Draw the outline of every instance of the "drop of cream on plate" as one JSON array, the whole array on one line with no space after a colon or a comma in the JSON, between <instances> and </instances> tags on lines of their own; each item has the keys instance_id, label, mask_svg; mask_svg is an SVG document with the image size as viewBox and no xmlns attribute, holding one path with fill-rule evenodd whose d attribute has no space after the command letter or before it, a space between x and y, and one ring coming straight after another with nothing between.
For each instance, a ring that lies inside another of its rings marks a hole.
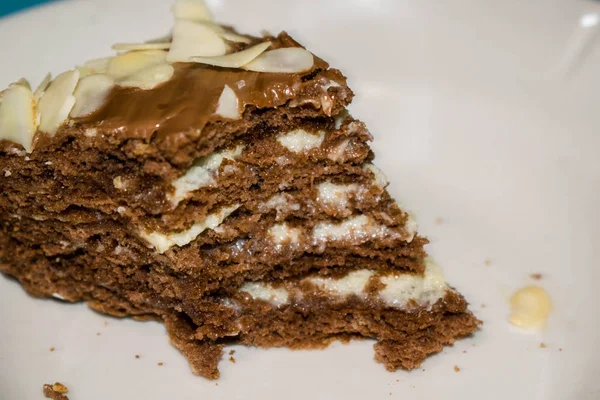
<instances>
[{"instance_id":1,"label":"drop of cream on plate","mask_svg":"<svg viewBox=\"0 0 600 400\"><path fill-rule=\"evenodd\" d=\"M552 305L550 297L546 290L539 286L531 285L522 288L518 290L511 296L510 301L511 314L509 319L510 323L520 328L532 330L542 328L552 309Z\"/></svg>"}]
</instances>

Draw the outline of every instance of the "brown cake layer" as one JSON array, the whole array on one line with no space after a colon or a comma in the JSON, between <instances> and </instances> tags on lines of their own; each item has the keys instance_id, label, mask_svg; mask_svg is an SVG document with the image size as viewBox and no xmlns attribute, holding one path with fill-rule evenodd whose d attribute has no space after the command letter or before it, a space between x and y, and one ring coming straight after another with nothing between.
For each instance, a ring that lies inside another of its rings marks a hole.
<instances>
[{"instance_id":1,"label":"brown cake layer","mask_svg":"<svg viewBox=\"0 0 600 400\"><path fill-rule=\"evenodd\" d=\"M233 199L237 202L260 201L280 191L279 187L284 183L290 189L302 189L313 184L322 176L333 176L344 173L352 175L351 179L370 176L369 172L360 170L360 165L371 158L370 150L366 142L371 137L363 125L349 118L339 129L335 129L332 122L324 124L294 124L268 133L251 130L245 135L217 151L222 151L240 146L244 148L237 161L226 160L220 165L214 185L202 187L175 205L168 200L173 191L173 182L187 172L190 167L171 171L163 176L148 175L149 165L142 154L126 163L119 155L96 146L91 137L79 136L74 140L57 143L53 151L46 153L42 151L33 153L25 163L18 154L0 152L0 170L7 178L0 181L0 188L10 208L7 212L42 217L49 212L57 214L69 209L80 208L96 210L119 218L124 217L136 225L159 231L178 231L205 217L215 204ZM321 130L327 133L321 145L307 153L293 153L277 142L276 136L294 129ZM340 142L345 143L345 152L332 160L331 154L340 146ZM164 169L159 168L150 172L164 173ZM228 164L233 172L225 172ZM283 157L286 164L280 164Z\"/></svg>"},{"instance_id":2,"label":"brown cake layer","mask_svg":"<svg viewBox=\"0 0 600 400\"><path fill-rule=\"evenodd\" d=\"M110 153L131 142L120 154L136 158L142 153L148 162L167 163L177 166L189 165L200 156L205 155L254 127L268 129L296 120L330 117L339 114L352 100L353 94L346 84L346 79L339 70L329 68L327 63L315 56L313 67L308 71L301 73L281 73L255 72L216 67L193 63L176 63L173 78L151 90L114 86L103 107L89 116L72 120L52 137L38 132L35 141L35 148L40 151L47 147L54 148L58 141L84 137L94 138L93 142L96 147L105 147ZM216 105L225 84L232 88L244 109L243 117L238 120L227 119L215 114ZM276 37L266 37L259 40L272 42L270 49L302 47L292 38L284 32ZM0 140L0 148L19 150L19 146ZM240 45L249 48L252 43Z\"/></svg>"},{"instance_id":3,"label":"brown cake layer","mask_svg":"<svg viewBox=\"0 0 600 400\"><path fill-rule=\"evenodd\" d=\"M362 125L348 118L338 129L330 125L321 145L304 154L291 152L278 143L274 134L251 135L244 141L235 141L229 148L242 144L245 148L237 161L224 160L213 186L192 192L189 199L181 201L174 210L161 214L160 219L134 214L140 210L129 204L125 207L103 200L111 198L107 193L96 199L93 194L98 192L98 185L86 176L75 175L63 180L54 179L55 190L41 193L32 193L31 188L42 187L47 182L31 174L26 184L19 178L27 173L21 170L37 163L33 159L4 182L9 187L0 198L0 207L10 217L3 234L15 240L13 246L30 247L56 267L67 268L81 277L88 268L95 272L86 280L91 283L101 274L104 285L118 291L135 289L138 284L146 286L161 280L160 291L179 292L194 298L223 287L237 287L246 280L283 279L319 269L340 271L363 268L422 271L423 239L406 242L407 233L403 230L407 216L376 182L372 172L361 167L370 153L365 141L371 137ZM205 219L210 213L231 205L233 199L241 206L215 230L206 230L186 246L174 246L160 255L140 234L140 230L165 231L164 225L175 231L189 228L190 224ZM395 233L396 237L315 243L309 236L320 222L340 223L354 215L365 215ZM319 201L317 187L323 183L339 185L359 185L360 196L350 196L343 210ZM304 236L294 245L274 243L269 234L271 227L284 223L291 229L302 230ZM122 288L123 275L136 268L149 269L141 281L130 282L127 289ZM74 191L65 197L57 187L78 187L83 182L92 186L87 190ZM331 160L331 148L338 148L340 137L345 141L345 152L341 155L336 153L338 164ZM293 207L268 206L273 196L283 196ZM172 302L180 299L163 299L152 294L147 296L155 302ZM223 174L228 166L247 173ZM285 156L290 162L283 165L274 161Z\"/></svg>"},{"instance_id":4,"label":"brown cake layer","mask_svg":"<svg viewBox=\"0 0 600 400\"><path fill-rule=\"evenodd\" d=\"M187 357L194 373L213 379L219 378L218 364L224 345L231 342L263 347L286 347L294 349L322 348L337 340L362 339L375 339L375 359L384 364L389 371L418 368L427 356L442 350L443 346L453 344L455 340L472 333L480 323L466 308L466 303L461 295L451 292L426 312L405 312L393 309L370 308L359 302L328 304L320 308L310 308L290 306L276 309L261 301L247 302L237 318L231 313L213 313L209 329L202 329L181 314L166 315L164 319L172 343ZM229 325L232 321L240 326L235 335L219 328L224 323ZM202 337L212 336L220 339L197 339L200 330Z\"/></svg>"},{"instance_id":5,"label":"brown cake layer","mask_svg":"<svg viewBox=\"0 0 600 400\"><path fill-rule=\"evenodd\" d=\"M100 281L107 288L120 292L138 292L146 287L146 302L178 302L182 296L195 299L208 292L235 289L247 280L274 279L278 280L301 275L317 269L324 274L363 268L386 270L407 270L422 271L425 239L416 237L409 243L398 241L396 247L381 247L384 242L378 241L352 246L328 246L321 252L307 252L301 247L286 246L280 248L268 240L265 228L276 222L274 215L266 215L261 222L258 215L250 214L230 218L220 233L209 231L193 244L159 255L138 238L130 235L118 222L109 220L98 222L92 220L96 215L85 214L89 220L73 222L81 217L81 213L63 222L54 220L38 221L28 218L13 219L3 223L0 238L4 241L0 251L0 260L7 265L5 271L18 276L24 265L36 261L42 262L50 269L90 284Z\"/></svg>"},{"instance_id":6,"label":"brown cake layer","mask_svg":"<svg viewBox=\"0 0 600 400\"><path fill-rule=\"evenodd\" d=\"M332 302L325 297L309 299L283 307L275 307L264 301L248 299L237 295L238 306L234 309L224 303L222 294L195 300L189 298L181 305L159 301L152 305L145 302L145 293L139 290L125 298L119 293L98 284L99 278L95 283L73 282L74 274L50 267L47 260L32 260L18 271L18 278L27 290L34 295L46 296L51 293L61 293L61 297L71 301L86 300L89 306L99 311L116 316L132 316L139 319L158 318L164 320L172 342L187 357L194 372L211 379L219 378L218 366L225 344L237 343L265 347L316 348L324 347L336 340L375 338L375 358L389 370L417 368L428 355L440 351L444 345L452 344L456 339L472 333L480 323L467 309L467 305L462 296L451 290L429 309L414 308L408 311L375 305L353 298L342 302ZM0 263L0 269L9 273L15 272L8 266Z\"/></svg>"}]
</instances>

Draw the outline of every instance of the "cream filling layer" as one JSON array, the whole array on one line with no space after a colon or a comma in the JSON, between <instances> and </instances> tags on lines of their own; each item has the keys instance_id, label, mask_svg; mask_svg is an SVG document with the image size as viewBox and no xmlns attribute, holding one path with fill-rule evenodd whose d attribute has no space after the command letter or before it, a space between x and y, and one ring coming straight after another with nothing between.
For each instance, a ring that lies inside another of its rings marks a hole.
<instances>
[{"instance_id":1,"label":"cream filling layer","mask_svg":"<svg viewBox=\"0 0 600 400\"><path fill-rule=\"evenodd\" d=\"M278 245L286 244L287 243L292 244L296 244L299 242L300 236L302 233L301 229L297 228L293 228L284 222L280 224L276 224L271 227L268 232L274 242Z\"/></svg>"},{"instance_id":2,"label":"cream filling layer","mask_svg":"<svg viewBox=\"0 0 600 400\"><path fill-rule=\"evenodd\" d=\"M349 197L353 195L358 195L359 197L367 190L355 183L351 184L336 184L329 181L325 181L317 185L317 202L327 207L338 209L340 211L344 211L348 209Z\"/></svg>"},{"instance_id":3,"label":"cream filling layer","mask_svg":"<svg viewBox=\"0 0 600 400\"><path fill-rule=\"evenodd\" d=\"M423 275L416 275L404 273L397 273L384 276L380 276L380 281L386 286L374 295L376 299L380 300L387 306L400 309L407 309L410 302L414 302L417 306L429 308L444 296L449 289L441 269L431 258L426 258L425 263L425 271ZM375 275L375 271L363 269L354 271L341 278L320 277L315 275L303 279L298 283L308 282L329 294L333 301L342 301L351 296L366 300L369 295L366 290L369 280ZM252 299L265 301L276 307L289 304L292 298L301 299L302 293L298 286L289 287L274 287L271 283L259 282L250 282L243 285L240 290Z\"/></svg>"},{"instance_id":4,"label":"cream filling layer","mask_svg":"<svg viewBox=\"0 0 600 400\"><path fill-rule=\"evenodd\" d=\"M325 221L317 223L313 229L312 238L313 244L317 246L324 247L328 242L344 241L357 244L365 242L372 239L393 238L400 237L399 233L390 229L384 225L378 223L373 219L365 215L358 215L344 220L339 223L331 221Z\"/></svg>"},{"instance_id":5,"label":"cream filling layer","mask_svg":"<svg viewBox=\"0 0 600 400\"><path fill-rule=\"evenodd\" d=\"M235 160L239 158L244 149L244 145L239 145L233 149L225 150L220 152L216 152L200 159L182 176L171 183L175 190L174 193L167 195L173 206L177 206L180 202L188 197L190 193L203 187L209 186L215 184L215 176L224 159Z\"/></svg>"},{"instance_id":6,"label":"cream filling layer","mask_svg":"<svg viewBox=\"0 0 600 400\"><path fill-rule=\"evenodd\" d=\"M368 170L372 172L375 178L374 183L377 186L381 188L385 188L388 184L389 182L387 178L383 172L377 167L373 164L369 163L365 163L362 167L363 170Z\"/></svg>"},{"instance_id":7,"label":"cream filling layer","mask_svg":"<svg viewBox=\"0 0 600 400\"><path fill-rule=\"evenodd\" d=\"M193 225L188 230L166 234L155 232L149 232L143 231L138 234L149 243L161 254L165 252L175 245L179 246L183 246L188 244L194 240L203 232L208 229L214 229L220 225L228 216L241 206L237 204L230 207L226 207L213 214L209 214L206 219Z\"/></svg>"},{"instance_id":8,"label":"cream filling layer","mask_svg":"<svg viewBox=\"0 0 600 400\"><path fill-rule=\"evenodd\" d=\"M321 146L325 137L325 131L320 131L315 133L311 133L301 129L296 129L278 136L277 141L291 152L298 153L305 152L317 147Z\"/></svg>"}]
</instances>

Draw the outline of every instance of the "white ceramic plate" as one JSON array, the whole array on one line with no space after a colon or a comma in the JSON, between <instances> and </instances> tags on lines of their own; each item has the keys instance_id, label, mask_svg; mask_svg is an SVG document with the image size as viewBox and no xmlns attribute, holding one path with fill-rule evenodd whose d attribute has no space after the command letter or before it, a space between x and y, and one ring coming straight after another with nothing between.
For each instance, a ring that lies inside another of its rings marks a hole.
<instances>
[{"instance_id":1,"label":"white ceramic plate","mask_svg":"<svg viewBox=\"0 0 600 400\"><path fill-rule=\"evenodd\" d=\"M378 398L445 399L600 399L600 264L600 131L600 41L589 40L598 29L598 3L573 0L443 0L391 0L281 1L213 0L211 4L218 19L251 32L286 30L348 75L356 96L351 112L366 121L375 137L376 161L391 179L390 192L416 212L422 232L431 238L430 251L445 269L448 279L471 301L474 312L485 322L480 333L427 360L421 370L390 373L373 361L372 342L335 345L323 352L235 348L235 365L225 359L221 364L222 377L217 384L192 375L183 357L170 345L162 325L107 318L82 306L29 298L17 283L0 277L0 400L40 399L42 383L60 381L68 385L72 400L123 399L374 399ZM169 0L97 0L56 3L0 20L0 87L24 75L36 84L49 71L57 73L85 60L110 54L111 43L133 42L166 34L171 24ZM537 282L551 293L555 309L542 333L524 333L507 324L508 297L516 288ZM531 281L530 273L544 274L540 282Z\"/></svg>"}]
</instances>

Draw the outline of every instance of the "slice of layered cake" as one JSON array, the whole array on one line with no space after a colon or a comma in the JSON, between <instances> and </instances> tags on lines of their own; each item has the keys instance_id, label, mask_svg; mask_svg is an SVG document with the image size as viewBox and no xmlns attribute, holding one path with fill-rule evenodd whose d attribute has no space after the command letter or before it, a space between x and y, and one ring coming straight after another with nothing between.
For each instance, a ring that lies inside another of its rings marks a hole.
<instances>
[{"instance_id":1,"label":"slice of layered cake","mask_svg":"<svg viewBox=\"0 0 600 400\"><path fill-rule=\"evenodd\" d=\"M390 370L415 368L430 354L476 330L480 322L470 313L462 296L446 283L440 269L425 253L426 239L418 235L415 221L387 194L385 175L372 163L371 134L345 111L353 96L344 76L284 34L254 38L213 22L202 1L179 0L174 7L175 25L168 37L141 43L115 45L117 55L89 62L53 78L47 77L35 91L22 79L0 94L0 271L17 278L30 294L73 302L84 301L92 308L111 315L164 321L172 343L188 358L194 372L211 379L220 376L217 367L225 344L239 343L253 346L303 348L322 347L337 339L369 338L375 340L375 358Z\"/></svg>"}]
</instances>

